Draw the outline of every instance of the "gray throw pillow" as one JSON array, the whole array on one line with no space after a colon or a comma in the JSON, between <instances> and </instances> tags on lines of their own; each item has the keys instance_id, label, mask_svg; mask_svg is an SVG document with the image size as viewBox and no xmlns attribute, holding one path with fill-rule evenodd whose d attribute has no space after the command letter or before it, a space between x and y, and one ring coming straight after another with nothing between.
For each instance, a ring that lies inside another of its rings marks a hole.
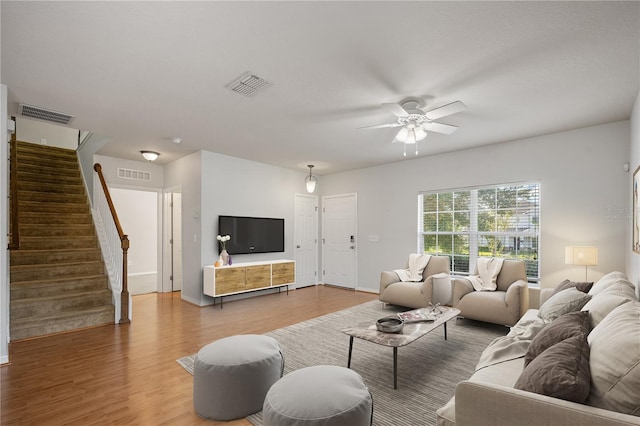
<instances>
[{"instance_id":1,"label":"gray throw pillow","mask_svg":"<svg viewBox=\"0 0 640 426\"><path fill-rule=\"evenodd\" d=\"M556 294L565 289L574 287L580 291L586 293L591 289L594 283L592 282L574 282L567 279L557 285L554 289L552 295Z\"/></svg>"},{"instance_id":2,"label":"gray throw pillow","mask_svg":"<svg viewBox=\"0 0 640 426\"><path fill-rule=\"evenodd\" d=\"M551 297L543 303L538 312L538 316L547 322L552 321L563 314L579 310L590 300L591 296L572 287L561 291Z\"/></svg>"},{"instance_id":3,"label":"gray throw pillow","mask_svg":"<svg viewBox=\"0 0 640 426\"><path fill-rule=\"evenodd\" d=\"M578 335L564 340L547 349L524 368L514 387L521 390L532 392L579 403L583 403L589 395L590 389L589 347L585 335Z\"/></svg>"},{"instance_id":4,"label":"gray throw pillow","mask_svg":"<svg viewBox=\"0 0 640 426\"><path fill-rule=\"evenodd\" d=\"M528 347L524 360L525 367L539 355L552 346L566 339L577 335L586 337L591 330L590 321L590 315L588 311L575 311L562 315L553 321L539 332L533 339Z\"/></svg>"}]
</instances>

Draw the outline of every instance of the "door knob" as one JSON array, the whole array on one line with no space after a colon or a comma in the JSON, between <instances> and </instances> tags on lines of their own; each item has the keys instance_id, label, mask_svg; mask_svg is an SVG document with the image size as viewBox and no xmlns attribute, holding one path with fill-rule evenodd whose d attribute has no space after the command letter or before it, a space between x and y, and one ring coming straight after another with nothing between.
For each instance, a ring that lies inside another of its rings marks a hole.
<instances>
[{"instance_id":1,"label":"door knob","mask_svg":"<svg viewBox=\"0 0 640 426\"><path fill-rule=\"evenodd\" d=\"M299 245L297 245L296 248L298 248L298 249L302 247Z\"/></svg>"}]
</instances>

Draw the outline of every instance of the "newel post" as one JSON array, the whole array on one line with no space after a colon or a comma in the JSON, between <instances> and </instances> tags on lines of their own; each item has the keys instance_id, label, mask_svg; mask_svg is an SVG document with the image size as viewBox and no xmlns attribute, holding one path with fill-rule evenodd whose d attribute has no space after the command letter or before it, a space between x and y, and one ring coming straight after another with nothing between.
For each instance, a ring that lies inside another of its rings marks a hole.
<instances>
[{"instance_id":1,"label":"newel post","mask_svg":"<svg viewBox=\"0 0 640 426\"><path fill-rule=\"evenodd\" d=\"M127 235L123 235L121 239L121 245L123 252L123 272L122 279L121 302L121 317L119 323L124 324L130 323L129 314L129 304L128 279L127 254L129 247L129 241Z\"/></svg>"}]
</instances>

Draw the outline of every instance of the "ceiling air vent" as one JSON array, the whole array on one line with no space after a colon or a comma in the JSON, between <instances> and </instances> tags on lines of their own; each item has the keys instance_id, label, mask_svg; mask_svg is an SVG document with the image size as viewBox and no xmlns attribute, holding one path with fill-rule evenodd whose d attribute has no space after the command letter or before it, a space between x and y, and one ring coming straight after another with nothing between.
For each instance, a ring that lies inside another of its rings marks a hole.
<instances>
[{"instance_id":1,"label":"ceiling air vent","mask_svg":"<svg viewBox=\"0 0 640 426\"><path fill-rule=\"evenodd\" d=\"M260 77L250 73L245 73L240 77L227 85L226 87L231 90L245 96L249 97L254 96L258 92L273 85Z\"/></svg>"},{"instance_id":2,"label":"ceiling air vent","mask_svg":"<svg viewBox=\"0 0 640 426\"><path fill-rule=\"evenodd\" d=\"M52 122L59 124L69 124L75 117L67 114L45 109L40 107L33 106L20 103L18 112L20 116L31 118Z\"/></svg>"}]
</instances>

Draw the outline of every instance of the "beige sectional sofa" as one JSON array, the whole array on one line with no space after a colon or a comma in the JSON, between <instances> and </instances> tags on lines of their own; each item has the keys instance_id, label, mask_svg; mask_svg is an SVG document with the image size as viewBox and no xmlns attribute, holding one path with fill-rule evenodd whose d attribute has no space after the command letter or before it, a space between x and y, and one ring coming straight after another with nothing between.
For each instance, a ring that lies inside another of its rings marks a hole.
<instances>
[{"instance_id":1,"label":"beige sectional sofa","mask_svg":"<svg viewBox=\"0 0 640 426\"><path fill-rule=\"evenodd\" d=\"M562 282L566 290L542 289L540 310L530 308L506 336L495 340L484 350L475 373L467 380L458 384L453 398L437 412L437 426L525 426L542 425L565 426L640 425L640 305L635 287L622 272L613 272L602 278L585 293L570 287L576 283ZM586 379L578 380L580 373L572 372L571 380L565 381L558 378L557 368L565 361L558 355L568 342L583 342L582 358L575 363L571 357L565 366L588 365ZM583 334L554 342L547 342L552 332L563 331L567 319L583 318ZM545 395L522 389L523 386L534 386L526 380L535 377L542 385L556 390L544 389ZM575 396L565 397L564 387L581 392L587 398L580 403L571 401ZM537 347L542 340L548 347L536 355L532 348ZM525 356L531 360L525 369ZM560 393L563 397L550 396ZM546 383L539 377L547 377Z\"/></svg>"}]
</instances>

